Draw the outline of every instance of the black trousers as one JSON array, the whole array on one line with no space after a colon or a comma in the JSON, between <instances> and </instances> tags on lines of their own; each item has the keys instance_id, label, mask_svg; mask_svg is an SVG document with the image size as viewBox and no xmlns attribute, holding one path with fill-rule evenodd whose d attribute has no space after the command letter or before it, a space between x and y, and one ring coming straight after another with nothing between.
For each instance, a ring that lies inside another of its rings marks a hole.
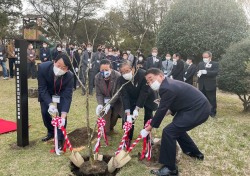
<instances>
[{"instance_id":1,"label":"black trousers","mask_svg":"<svg viewBox=\"0 0 250 176\"><path fill-rule=\"evenodd\" d=\"M146 107L144 107L144 123L142 127L140 128L143 129L148 120L152 118L153 116L153 110L150 109ZM129 139L131 140L133 139L134 127L135 123L134 122L132 128L129 132ZM130 109L130 114L132 115L135 108L135 106ZM127 117L126 115L124 120L123 118L123 122L122 125L124 124L127 119Z\"/></svg>"},{"instance_id":2,"label":"black trousers","mask_svg":"<svg viewBox=\"0 0 250 176\"><path fill-rule=\"evenodd\" d=\"M163 129L161 143L160 153L159 162L164 165L168 167L171 171L176 169L176 141L178 142L181 148L184 153L189 152L191 152L195 154L199 154L201 153L196 145L192 139L186 132L190 130L202 123L206 121L208 117L208 114L205 114L206 118L198 124L188 127L177 127L173 122L171 123Z\"/></svg>"},{"instance_id":3,"label":"black trousers","mask_svg":"<svg viewBox=\"0 0 250 176\"><path fill-rule=\"evenodd\" d=\"M54 136L54 128L51 123L52 119L52 118L48 112L49 105L48 105L44 102L40 102L41 110L42 117L43 119L44 125L47 129L47 135L51 135ZM63 140L64 138L62 131L59 129L57 129L58 139L59 140ZM60 104L58 107L59 114L60 116ZM64 128L65 127L66 129L67 122L67 118L65 124Z\"/></svg>"},{"instance_id":4,"label":"black trousers","mask_svg":"<svg viewBox=\"0 0 250 176\"><path fill-rule=\"evenodd\" d=\"M14 74L14 68L13 70L15 63L15 58L9 58L9 65L10 77L13 78Z\"/></svg>"},{"instance_id":5,"label":"black trousers","mask_svg":"<svg viewBox=\"0 0 250 176\"><path fill-rule=\"evenodd\" d=\"M211 106L211 111L210 115L216 115L217 111L217 106L216 93L216 89L211 91L204 90L206 89L204 87L203 90L201 90L204 95L206 96L210 103L212 107Z\"/></svg>"},{"instance_id":6,"label":"black trousers","mask_svg":"<svg viewBox=\"0 0 250 176\"><path fill-rule=\"evenodd\" d=\"M33 79L36 78L36 67L35 62L29 62L31 63L27 63L27 74L29 78L30 75L31 73L31 76Z\"/></svg>"}]
</instances>

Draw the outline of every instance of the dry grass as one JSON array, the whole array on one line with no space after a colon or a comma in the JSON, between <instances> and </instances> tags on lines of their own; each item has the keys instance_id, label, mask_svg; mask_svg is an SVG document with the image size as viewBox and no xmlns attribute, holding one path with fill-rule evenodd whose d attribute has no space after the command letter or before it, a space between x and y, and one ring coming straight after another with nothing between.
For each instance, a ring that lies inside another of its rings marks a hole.
<instances>
[{"instance_id":1,"label":"dry grass","mask_svg":"<svg viewBox=\"0 0 250 176\"><path fill-rule=\"evenodd\" d=\"M207 122L191 131L190 134L196 142L200 149L205 155L205 160L202 162L196 161L181 154L181 161L179 165L180 175L187 176L202 175L206 176L221 175L250 175L250 114L243 114L241 103L236 96L219 92L218 95L218 114L217 119L209 119ZM16 141L16 132L0 135L0 176L14 175L21 176L35 175L58 176L70 175L68 152L60 157L48 152L52 148L51 144L39 142L46 133L42 121L39 105L36 99L29 99L29 124L31 125L29 130L30 146L23 148L19 148L13 147ZM0 79L0 117L9 120L15 121L15 79L5 81ZM67 128L69 133L75 129L86 125L84 117L86 111L84 98L81 94L81 90L79 88L74 94ZM117 175L122 176L128 176L132 175L143 176L149 175L149 168L139 163L135 156ZM121 121L119 120L116 128L121 133L112 138L110 147L105 148L101 148L100 153L107 154L113 154L116 148L122 134L121 125ZM91 125L93 128L95 121L95 110L96 104L95 97L91 97ZM161 130L165 125L171 121L171 118L165 118L160 129L156 130L155 135L161 136ZM141 117L136 123L136 127L135 134L138 134L143 125ZM36 80L29 80L29 87L37 86ZM132 154L134 156L142 149L139 145ZM87 150L83 150L80 154L87 154Z\"/></svg>"}]
</instances>

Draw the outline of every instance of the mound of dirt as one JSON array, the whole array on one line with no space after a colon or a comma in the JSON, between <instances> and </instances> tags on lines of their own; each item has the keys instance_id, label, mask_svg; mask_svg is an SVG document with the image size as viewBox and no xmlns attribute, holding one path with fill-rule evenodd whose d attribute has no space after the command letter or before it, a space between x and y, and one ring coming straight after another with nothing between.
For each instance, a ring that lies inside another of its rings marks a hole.
<instances>
[{"instance_id":1,"label":"mound of dirt","mask_svg":"<svg viewBox=\"0 0 250 176\"><path fill-rule=\"evenodd\" d=\"M112 156L108 155L104 155L103 157L103 161L94 161L92 167L89 161L89 157L87 156L83 157L84 159L84 163L78 169L71 161L71 166L70 164L72 174L78 176L115 176L119 171L119 169L118 169L113 173L109 173L108 171L108 167L107 165Z\"/></svg>"},{"instance_id":2,"label":"mound of dirt","mask_svg":"<svg viewBox=\"0 0 250 176\"><path fill-rule=\"evenodd\" d=\"M87 127L82 127L84 128L78 128L68 134L68 137L74 149L75 148L76 148L84 146L88 144L88 138ZM93 138L93 139L96 138L97 134L96 131ZM94 129L90 129L91 134L93 130Z\"/></svg>"}]
</instances>

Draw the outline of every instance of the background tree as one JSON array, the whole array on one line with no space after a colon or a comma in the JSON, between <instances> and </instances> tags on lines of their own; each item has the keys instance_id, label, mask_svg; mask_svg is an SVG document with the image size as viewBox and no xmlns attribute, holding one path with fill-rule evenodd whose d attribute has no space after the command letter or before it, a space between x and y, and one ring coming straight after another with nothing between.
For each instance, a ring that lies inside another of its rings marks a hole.
<instances>
[{"instance_id":1,"label":"background tree","mask_svg":"<svg viewBox=\"0 0 250 176\"><path fill-rule=\"evenodd\" d=\"M22 5L21 0L11 0L13 1L0 0L0 38L6 38L10 37L11 33L13 36L13 30L15 29L15 25L12 24L17 21L17 20L20 15L20 11L22 7Z\"/></svg>"},{"instance_id":2,"label":"background tree","mask_svg":"<svg viewBox=\"0 0 250 176\"><path fill-rule=\"evenodd\" d=\"M102 5L102 1L100 0L70 0L72 1L64 0L29 0L29 2L33 7L36 12L37 13L43 16L46 21L47 26L47 30L53 35L59 35L58 37L68 41L73 40L75 40L75 32L78 26L77 26L79 22L85 18L89 17L93 17L95 14L97 9Z\"/></svg>"},{"instance_id":3,"label":"background tree","mask_svg":"<svg viewBox=\"0 0 250 176\"><path fill-rule=\"evenodd\" d=\"M226 0L222 1L212 0L177 0L171 7L163 23L157 36L157 45L160 49L160 51L168 52L180 52L183 56L192 55L196 56L196 62L201 57L201 53L206 50L210 50L213 54L216 60L220 58L223 53L225 53L225 49L229 47L230 43L239 41L247 35L248 25L246 17L240 5L234 0Z\"/></svg>"},{"instance_id":4,"label":"background tree","mask_svg":"<svg viewBox=\"0 0 250 176\"><path fill-rule=\"evenodd\" d=\"M250 49L249 51L250 45L250 38L248 37L249 38L243 40L238 43L232 45L226 50L226 54L222 56L222 58L220 62L220 73L218 77L218 87L222 90L230 92L236 94L240 99L243 103L245 113L246 111L250 112Z\"/></svg>"}]
</instances>

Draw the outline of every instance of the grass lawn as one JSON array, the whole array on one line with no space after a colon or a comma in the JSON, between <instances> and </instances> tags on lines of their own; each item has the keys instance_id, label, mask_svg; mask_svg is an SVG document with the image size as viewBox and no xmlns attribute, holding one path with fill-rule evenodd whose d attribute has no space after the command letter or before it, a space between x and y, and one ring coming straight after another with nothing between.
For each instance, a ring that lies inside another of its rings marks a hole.
<instances>
[{"instance_id":1,"label":"grass lawn","mask_svg":"<svg viewBox=\"0 0 250 176\"><path fill-rule=\"evenodd\" d=\"M179 166L180 175L191 176L198 175L208 176L232 175L230 176L242 175L250 175L250 114L246 114L242 113L242 104L237 96L218 92L218 114L216 119L209 118L207 122L200 126L189 132L200 149L205 155L205 160L202 162L194 160L182 154ZM42 121L39 104L36 98L29 98L29 130L30 146L23 148L19 148L13 147L16 142L16 132L0 135L0 176L32 176L36 175L53 176L59 176L72 175L69 166L69 161L68 157L70 152L60 156L48 152L52 148L52 144L40 142L40 139L46 135L46 130ZM15 121L16 117L15 104L15 80L4 80L0 79L0 118ZM86 110L85 105L85 98L81 94L81 90L77 89L74 93L70 112L68 116L68 122L67 131L69 132L80 127L86 126L85 114ZM137 146L132 153L133 159L116 175L123 176L144 176L149 175L150 169L138 162L135 156L141 150L141 146ZM117 148L122 134L120 119L116 127L120 134L113 137L110 146L105 148L101 148L100 153L105 154L113 154ZM96 119L95 112L96 102L94 96L90 98L91 126L93 127ZM161 127L153 134L161 137L162 128L168 124L172 120L171 117L166 117L162 123ZM135 136L138 134L142 127L142 115L136 123ZM29 87L37 87L37 81L35 80L29 80ZM80 152L82 154L88 154L86 149Z\"/></svg>"}]
</instances>

